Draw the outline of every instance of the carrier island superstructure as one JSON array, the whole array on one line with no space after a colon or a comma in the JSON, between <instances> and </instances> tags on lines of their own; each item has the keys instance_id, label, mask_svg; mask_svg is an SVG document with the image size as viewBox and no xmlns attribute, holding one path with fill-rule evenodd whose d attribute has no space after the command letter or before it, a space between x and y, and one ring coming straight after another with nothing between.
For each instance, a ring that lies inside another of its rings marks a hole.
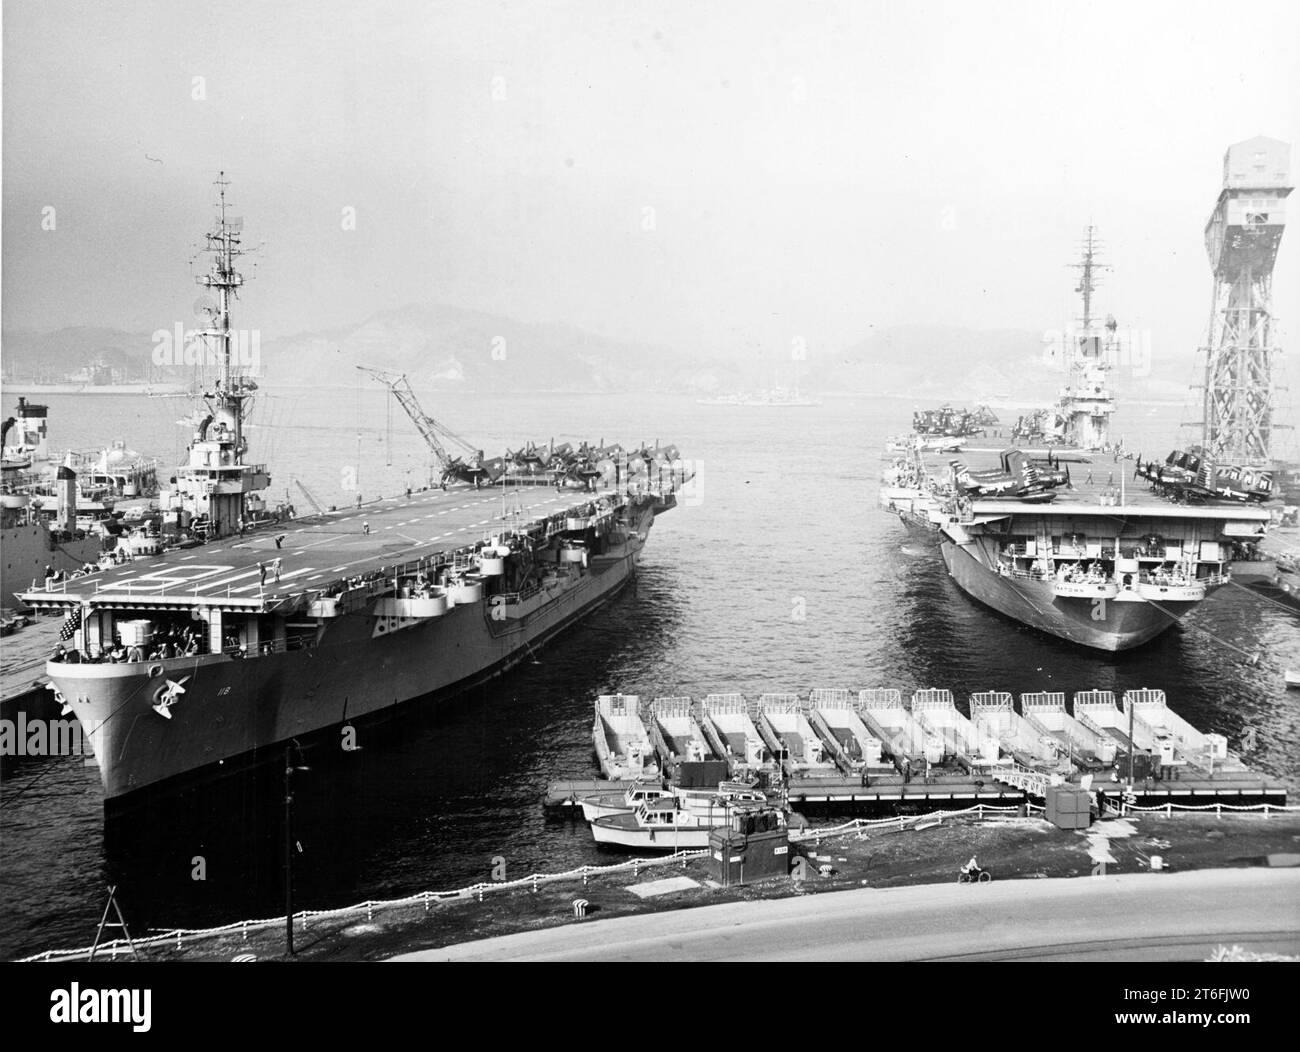
<instances>
[{"instance_id":1,"label":"carrier island superstructure","mask_svg":"<svg viewBox=\"0 0 1300 1052\"><path fill-rule=\"evenodd\" d=\"M1108 423L1114 405L1106 383L1108 348L1116 326L1108 318L1105 335L1093 330L1091 304L1096 268L1093 234L1089 229L1080 270L1085 322L1083 334L1066 342L1068 379L1055 413L1061 445L1003 447L966 443L942 453L917 440L884 476L879 503L910 526L936 539L948 572L963 592L1003 614L1071 642L1107 651L1132 649L1162 634L1229 579L1233 543L1261 538L1271 514L1258 504L1214 500L1174 502L1158 494L1109 440Z\"/></svg>"},{"instance_id":2,"label":"carrier island superstructure","mask_svg":"<svg viewBox=\"0 0 1300 1052\"><path fill-rule=\"evenodd\" d=\"M244 406L251 386L231 369L230 299L240 280L233 266L236 242L222 212L209 243L215 257L210 280L220 299L208 338L217 341L224 366L190 446L190 462L178 470L178 488L202 501L215 540L185 556L140 560L95 576L24 593L22 599L36 609L66 613L64 636L81 661L51 660L45 668L57 700L81 722L98 762L108 807L124 807L158 789L235 771L280 754L283 743L383 713L407 702L433 703L467 691L529 658L538 647L618 594L632 578L655 516L673 507L686 474L673 446L625 452L608 446L600 470L577 486L557 476L554 486L462 481L245 534L239 525L247 497L270 480L265 468L245 463Z\"/></svg>"}]
</instances>

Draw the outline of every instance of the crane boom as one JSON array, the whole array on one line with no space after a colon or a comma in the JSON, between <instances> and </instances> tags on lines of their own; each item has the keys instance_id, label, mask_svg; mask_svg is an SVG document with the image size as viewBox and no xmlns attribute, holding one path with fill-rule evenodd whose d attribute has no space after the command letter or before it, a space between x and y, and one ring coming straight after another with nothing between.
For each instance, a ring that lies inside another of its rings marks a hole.
<instances>
[{"instance_id":1,"label":"crane boom","mask_svg":"<svg viewBox=\"0 0 1300 1052\"><path fill-rule=\"evenodd\" d=\"M293 482L299 489L318 515L324 515L325 511L302 482L297 477L293 477Z\"/></svg>"},{"instance_id":2,"label":"crane boom","mask_svg":"<svg viewBox=\"0 0 1300 1052\"><path fill-rule=\"evenodd\" d=\"M444 474L452 473L462 466L461 458L452 456L445 447L444 442L458 446L475 459L479 458L478 452L471 444L425 413L419 403L405 374L395 374L364 366L356 367L371 375L387 386L414 424L424 440L434 454Z\"/></svg>"}]
</instances>

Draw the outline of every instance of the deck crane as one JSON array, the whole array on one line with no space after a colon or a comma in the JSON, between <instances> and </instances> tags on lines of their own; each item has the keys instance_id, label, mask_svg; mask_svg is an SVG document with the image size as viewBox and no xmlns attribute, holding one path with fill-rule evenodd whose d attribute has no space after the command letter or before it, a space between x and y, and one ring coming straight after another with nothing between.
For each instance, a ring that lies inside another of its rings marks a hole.
<instances>
[{"instance_id":1,"label":"deck crane","mask_svg":"<svg viewBox=\"0 0 1300 1052\"><path fill-rule=\"evenodd\" d=\"M441 482L452 479L472 483L476 486L493 483L504 474L506 466L503 458L483 459L483 454L470 443L424 412L405 375L391 373L365 366L356 366L386 385L410 418L433 453L441 469ZM446 445L457 447L463 452L453 455L448 452Z\"/></svg>"}]
</instances>

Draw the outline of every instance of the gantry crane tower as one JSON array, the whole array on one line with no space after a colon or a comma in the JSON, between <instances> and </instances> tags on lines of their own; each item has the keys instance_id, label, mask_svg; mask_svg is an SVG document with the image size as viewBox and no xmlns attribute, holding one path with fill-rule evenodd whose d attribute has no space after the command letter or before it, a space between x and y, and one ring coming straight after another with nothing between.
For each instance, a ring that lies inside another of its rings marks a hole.
<instances>
[{"instance_id":1,"label":"gantry crane tower","mask_svg":"<svg viewBox=\"0 0 1300 1052\"><path fill-rule=\"evenodd\" d=\"M1289 144L1262 136L1231 145L1225 154L1223 188L1205 230L1205 243L1214 279L1212 306L1207 340L1201 444L1212 461L1219 464L1264 467L1272 461L1272 360L1278 349L1273 346L1271 289L1272 271L1285 220L1285 200L1293 188L1289 183Z\"/></svg>"}]
</instances>

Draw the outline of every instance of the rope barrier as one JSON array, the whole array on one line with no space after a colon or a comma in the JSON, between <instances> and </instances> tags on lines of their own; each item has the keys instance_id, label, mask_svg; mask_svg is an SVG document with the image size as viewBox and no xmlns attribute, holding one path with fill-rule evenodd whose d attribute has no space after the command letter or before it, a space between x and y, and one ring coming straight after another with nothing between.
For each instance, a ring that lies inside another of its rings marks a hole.
<instances>
[{"instance_id":1,"label":"rope barrier","mask_svg":"<svg viewBox=\"0 0 1300 1052\"><path fill-rule=\"evenodd\" d=\"M478 896L481 901L482 892L522 888L583 878L584 882L589 875L631 870L635 873L643 866L658 866L705 856L708 852L696 850L677 852L668 856L650 859L640 858L603 867L587 865L557 874L532 874L515 880L482 882L463 888L447 891L426 891L391 900L369 900L348 906L331 909L298 911L294 915L295 922L301 919L304 929L308 919L341 917L356 913L424 904L427 912L429 901ZM169 929L157 934L134 939L135 946L141 946L175 941L179 946L182 939L198 939L226 933L241 932L246 941L248 930L284 924L284 916L270 918L242 920L204 929ZM80 949L46 951L21 959L17 964L72 959L89 953L90 947ZM124 939L100 944L100 949L110 949L127 945Z\"/></svg>"},{"instance_id":2,"label":"rope barrier","mask_svg":"<svg viewBox=\"0 0 1300 1052\"><path fill-rule=\"evenodd\" d=\"M483 892L527 888L535 891L538 885L581 879L585 887L591 876L630 870L636 875L642 867L669 865L707 856L707 850L681 851L657 859L637 858L607 866L586 865L556 874L533 874L511 881L488 881L449 891L424 891L392 900L370 900L339 908L295 912L294 921L301 920L304 930L309 919L339 918L364 911L372 918L375 910L423 905L426 913L433 901L477 896L481 902ZM959 810L936 810L917 815L874 819L853 819L835 826L791 832L790 843L802 843L867 832L887 826L895 827L900 831L933 818L994 815L1023 811L1028 817L1046 811L1039 805L998 806L979 804ZM195 940L238 931L246 943L249 930L282 925L284 916L242 920L204 929L175 928L133 940L137 947L173 942L181 949L183 940ZM1273 812L1300 812L1300 805L1259 804L1251 805L1210 804L1200 805L1166 803L1148 807L1124 804L1122 814L1215 811L1263 811L1266 817ZM88 955L90 947L73 950L50 950L20 959L17 963L63 961ZM124 938L101 944L99 948L111 952L128 945Z\"/></svg>"}]
</instances>

